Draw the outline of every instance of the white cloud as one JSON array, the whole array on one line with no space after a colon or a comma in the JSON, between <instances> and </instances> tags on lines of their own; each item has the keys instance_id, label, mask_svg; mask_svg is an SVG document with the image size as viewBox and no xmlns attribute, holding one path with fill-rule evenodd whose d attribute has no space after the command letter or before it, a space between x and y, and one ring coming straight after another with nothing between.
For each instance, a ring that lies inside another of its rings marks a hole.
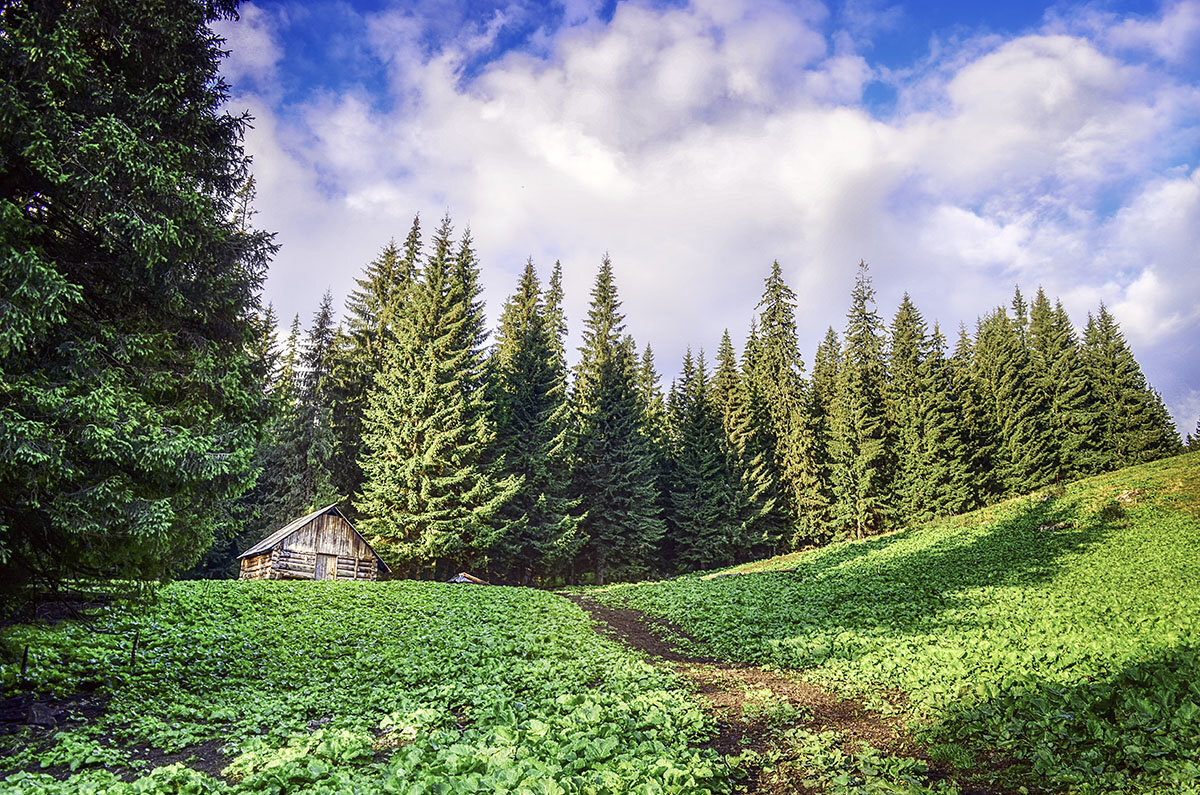
<instances>
[{"instance_id":1,"label":"white cloud","mask_svg":"<svg viewBox=\"0 0 1200 795\"><path fill-rule=\"evenodd\" d=\"M388 112L361 93L316 97L285 126L269 104L254 107L262 122L250 140L260 178L261 223L279 230L283 247L267 289L284 311L310 311L327 284L344 297L354 276L391 236L402 237L415 210L424 212L426 229L447 209L460 225L470 223L481 254L489 307L495 315L527 254L544 270L563 259L573 333L577 334L602 252L611 251L632 334L655 345L661 369L672 373L686 344L714 350L722 328L744 334L771 260L779 259L796 291L806 359L827 324L840 328L855 265L861 257L872 264L883 314L890 315L903 289L948 332L1008 298L1015 282L1062 296L1078 321L1102 299L1113 306L1156 383L1172 366L1154 353L1198 330L1200 192L1195 161L1186 174L1169 168L1194 156L1200 107L1196 89L1121 56L1110 41L1134 35L1117 20L1088 38L1053 30L1008 41L976 38L937 52L923 70L904 77L896 117L881 122L860 106L862 87L875 74L870 62L842 39L831 49L822 6L700 1L664 10L623 2L608 25L597 23L594 3L567 4L568 25L541 38L542 58L512 52L464 82L462 60L497 34L485 19L437 52L421 52L422 19L390 11L365 20L372 49L388 65L393 94ZM1200 380L1194 364L1185 378Z\"/></svg>"},{"instance_id":2,"label":"white cloud","mask_svg":"<svg viewBox=\"0 0 1200 795\"><path fill-rule=\"evenodd\" d=\"M1108 32L1108 39L1116 46L1148 50L1165 61L1177 64L1195 63L1200 54L1200 2L1185 0L1181 2L1168 3L1160 17L1152 19L1130 19L1119 22Z\"/></svg>"},{"instance_id":3,"label":"white cloud","mask_svg":"<svg viewBox=\"0 0 1200 795\"><path fill-rule=\"evenodd\" d=\"M239 21L220 20L213 25L213 31L226 40L224 48L231 53L222 66L222 73L229 82L264 90L268 89L275 81L277 67L283 56L283 51L277 39L278 20L275 16L252 3L244 3L238 9Z\"/></svg>"}]
</instances>

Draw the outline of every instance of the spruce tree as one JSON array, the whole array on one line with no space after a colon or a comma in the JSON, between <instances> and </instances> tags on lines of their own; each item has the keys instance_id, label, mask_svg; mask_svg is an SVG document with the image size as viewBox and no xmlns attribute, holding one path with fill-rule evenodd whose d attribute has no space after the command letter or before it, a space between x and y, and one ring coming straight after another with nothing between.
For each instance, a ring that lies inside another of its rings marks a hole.
<instances>
[{"instance_id":1,"label":"spruce tree","mask_svg":"<svg viewBox=\"0 0 1200 795\"><path fill-rule=\"evenodd\" d=\"M248 162L241 144L248 119L227 113L227 91L220 77L221 46L208 24L236 16L234 2L181 0L168 8L122 0L81 3L5 3L0 9L0 274L0 431L0 588L88 575L157 579L191 567L231 520L225 507L253 484L255 437L263 418L262 383L251 359L259 290L273 246L269 234L248 229L237 213L237 191L247 184Z\"/></svg>"},{"instance_id":2,"label":"spruce tree","mask_svg":"<svg viewBox=\"0 0 1200 795\"><path fill-rule=\"evenodd\" d=\"M932 463L927 454L924 404L933 397L926 393L927 379L925 364L928 353L927 325L906 292L892 321L888 358L889 381L886 393L888 413L893 435L895 467L893 491L900 524L920 523L931 517L930 493L927 488Z\"/></svg>"},{"instance_id":3,"label":"spruce tree","mask_svg":"<svg viewBox=\"0 0 1200 795\"><path fill-rule=\"evenodd\" d=\"M1176 453L1179 447L1178 436L1159 395L1149 386L1115 319L1102 303L1098 315L1089 317L1085 331L1082 352L1087 378L1100 409L1099 424L1102 429L1100 459L1102 469L1109 470L1153 460Z\"/></svg>"},{"instance_id":4,"label":"spruce tree","mask_svg":"<svg viewBox=\"0 0 1200 795\"><path fill-rule=\"evenodd\" d=\"M1185 450L1188 452L1195 452L1196 450L1200 450L1200 420L1198 420L1195 431L1192 433L1187 435L1185 445Z\"/></svg>"},{"instance_id":5,"label":"spruce tree","mask_svg":"<svg viewBox=\"0 0 1200 795\"><path fill-rule=\"evenodd\" d=\"M778 478L784 488L780 509L789 515L788 522L793 528L790 543L822 535L828 522L830 496L821 475L821 463L817 448L817 428L804 376L804 365L799 350L795 319L795 294L784 281L779 263L774 261L759 304L758 335L753 374L768 412L775 445L773 456Z\"/></svg>"},{"instance_id":6,"label":"spruce tree","mask_svg":"<svg viewBox=\"0 0 1200 795\"><path fill-rule=\"evenodd\" d=\"M1018 322L1010 319L1003 308L998 308L982 319L977 333L973 363L997 430L996 473L1007 495L1023 494L1054 481L1057 441L1052 435L1049 425L1049 399L1043 389Z\"/></svg>"},{"instance_id":7,"label":"spruce tree","mask_svg":"<svg viewBox=\"0 0 1200 795\"><path fill-rule=\"evenodd\" d=\"M416 279L421 250L420 224L418 216L413 222L402 251L392 240L367 266L346 301L344 331L339 335L334 348L334 362L331 368L332 422L335 440L335 450L331 470L334 486L342 495L355 495L360 491L363 477L359 462L363 452L362 431L367 398L377 375L383 369L385 351L392 338L396 313L408 299Z\"/></svg>"},{"instance_id":8,"label":"spruce tree","mask_svg":"<svg viewBox=\"0 0 1200 795\"><path fill-rule=\"evenodd\" d=\"M686 355L678 391L680 404L679 443L674 461L671 494L674 541L674 564L677 570L686 571L728 564L733 559L734 543L737 534L737 504L736 487L732 480L721 417L712 396L703 351L693 365L690 348Z\"/></svg>"},{"instance_id":9,"label":"spruce tree","mask_svg":"<svg viewBox=\"0 0 1200 795\"><path fill-rule=\"evenodd\" d=\"M886 375L882 342L883 328L874 304L874 292L866 263L860 261L847 319L842 360L832 418L832 482L835 499L834 512L838 525L858 538L885 530L894 516L891 502L892 458L884 398Z\"/></svg>"},{"instance_id":10,"label":"spruce tree","mask_svg":"<svg viewBox=\"0 0 1200 795\"><path fill-rule=\"evenodd\" d=\"M1081 358L1078 340L1061 302L1052 308L1043 290L1039 288L1031 308L1029 342L1033 367L1042 391L1049 399L1047 421L1055 443L1052 449L1055 454L1053 480L1069 480L1101 471L1102 430L1098 420L1098 408Z\"/></svg>"},{"instance_id":11,"label":"spruce tree","mask_svg":"<svg viewBox=\"0 0 1200 795\"><path fill-rule=\"evenodd\" d=\"M676 429L659 385L660 377L656 368L652 347L646 343L637 370L637 388L643 411L643 426L649 445L652 475L657 496L656 504L664 523L663 546L658 550L663 561L670 559L673 553L670 548L673 541L673 534L670 530L672 511L670 492L673 476L673 446L676 441L673 436ZM675 397L673 383L671 397Z\"/></svg>"},{"instance_id":12,"label":"spruce tree","mask_svg":"<svg viewBox=\"0 0 1200 795\"><path fill-rule=\"evenodd\" d=\"M961 504L950 506L952 513L961 513L991 503L1001 495L1003 487L998 474L996 463L999 452L999 434L994 411L990 410L975 364L975 345L965 326L960 324L959 336L954 353L949 362L949 382L952 393L952 403L958 410L961 447L964 454L963 469L969 488L968 493Z\"/></svg>"},{"instance_id":13,"label":"spruce tree","mask_svg":"<svg viewBox=\"0 0 1200 795\"><path fill-rule=\"evenodd\" d=\"M492 363L495 394L493 405L496 433L494 447L504 474L522 483L500 514L505 532L494 540L488 553L499 566L509 568L508 582L527 584L531 575L561 568L579 550L577 499L571 498L568 474L570 453L570 409L566 399L566 377L542 301L541 291L532 260L527 262L515 292L507 301L502 311Z\"/></svg>"},{"instance_id":14,"label":"spruce tree","mask_svg":"<svg viewBox=\"0 0 1200 795\"><path fill-rule=\"evenodd\" d=\"M919 404L918 423L922 430L919 454L924 479L919 489L920 503L913 519L955 514L968 510L973 504L975 477L971 471L976 454L970 450L966 419L968 410L955 386L954 363L946 358L946 340L936 322L920 372L922 399Z\"/></svg>"},{"instance_id":15,"label":"spruce tree","mask_svg":"<svg viewBox=\"0 0 1200 795\"><path fill-rule=\"evenodd\" d=\"M289 486L283 509L298 516L338 500L330 472L333 453L333 440L330 371L335 337L331 292L325 291L300 353L297 396L293 419L294 423L285 450Z\"/></svg>"},{"instance_id":16,"label":"spruce tree","mask_svg":"<svg viewBox=\"0 0 1200 795\"><path fill-rule=\"evenodd\" d=\"M563 274L561 262L556 260L547 288L545 298L545 315L552 342L560 359L562 368L566 368L565 348L568 329L564 306L565 297L562 284Z\"/></svg>"},{"instance_id":17,"label":"spruce tree","mask_svg":"<svg viewBox=\"0 0 1200 795\"><path fill-rule=\"evenodd\" d=\"M574 481L585 517L581 525L587 539L584 552L591 562L597 584L604 582L614 564L626 563L632 570L647 565L664 531L657 504L652 452L643 426L644 408L637 387L637 367L631 338L624 336L624 317L621 312L610 260L605 256L593 288L574 385L573 401L578 418L579 434Z\"/></svg>"},{"instance_id":18,"label":"spruce tree","mask_svg":"<svg viewBox=\"0 0 1200 795\"><path fill-rule=\"evenodd\" d=\"M759 342L756 323L752 322L743 355L742 371L735 402L730 407L730 436L732 452L736 458L743 506L741 541L736 554L740 561L780 551L793 525L793 514L789 513L775 455L777 445L767 401L756 377L756 361Z\"/></svg>"},{"instance_id":19,"label":"spruce tree","mask_svg":"<svg viewBox=\"0 0 1200 795\"><path fill-rule=\"evenodd\" d=\"M422 273L403 312L397 314L394 341L387 347L384 369L379 373L364 416L363 490L356 506L364 517L359 526L380 552L395 560L446 565L466 561L484 562L484 552L505 529L497 513L520 486L520 482L495 476L486 454L493 440L479 387L483 368L482 353L478 346L481 320L468 237L454 254L450 219L446 216L435 233Z\"/></svg>"}]
</instances>

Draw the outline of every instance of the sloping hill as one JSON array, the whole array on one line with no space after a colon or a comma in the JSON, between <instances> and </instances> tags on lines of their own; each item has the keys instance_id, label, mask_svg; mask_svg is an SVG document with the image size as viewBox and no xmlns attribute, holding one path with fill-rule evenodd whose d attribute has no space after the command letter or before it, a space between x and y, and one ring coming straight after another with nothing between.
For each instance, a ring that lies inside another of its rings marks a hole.
<instances>
[{"instance_id":1,"label":"sloping hill","mask_svg":"<svg viewBox=\"0 0 1200 795\"><path fill-rule=\"evenodd\" d=\"M679 641L696 655L804 670L806 678L863 695L886 711L899 690L903 715L936 762L959 767L958 777L1006 790L1025 785L1038 789L1198 791L1200 748L1200 454L1190 454L1078 482L900 533L788 555L722 572L606 589L600 599L672 621L691 638Z\"/></svg>"}]
</instances>

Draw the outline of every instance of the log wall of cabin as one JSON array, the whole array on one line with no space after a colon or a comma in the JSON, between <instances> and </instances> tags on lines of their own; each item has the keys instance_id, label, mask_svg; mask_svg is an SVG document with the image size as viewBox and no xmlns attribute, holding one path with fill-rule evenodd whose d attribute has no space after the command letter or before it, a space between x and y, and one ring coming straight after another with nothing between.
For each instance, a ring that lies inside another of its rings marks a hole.
<instances>
[{"instance_id":1,"label":"log wall of cabin","mask_svg":"<svg viewBox=\"0 0 1200 795\"><path fill-rule=\"evenodd\" d=\"M378 580L378 558L343 517L333 514L323 514L287 536L280 545L270 551L241 561L241 579L314 579L317 554L336 555L336 565L330 573L332 579Z\"/></svg>"},{"instance_id":2,"label":"log wall of cabin","mask_svg":"<svg viewBox=\"0 0 1200 795\"><path fill-rule=\"evenodd\" d=\"M240 563L240 568L239 579L264 579L269 577L271 566L271 556L268 552L250 558L242 559Z\"/></svg>"}]
</instances>

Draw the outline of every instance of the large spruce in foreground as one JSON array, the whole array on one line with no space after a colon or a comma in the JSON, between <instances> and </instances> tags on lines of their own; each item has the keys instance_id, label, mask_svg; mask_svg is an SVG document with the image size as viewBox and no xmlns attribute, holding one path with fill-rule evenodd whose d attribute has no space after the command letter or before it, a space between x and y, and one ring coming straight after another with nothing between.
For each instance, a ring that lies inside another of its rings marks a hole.
<instances>
[{"instance_id":1,"label":"large spruce in foreground","mask_svg":"<svg viewBox=\"0 0 1200 795\"><path fill-rule=\"evenodd\" d=\"M0 323L0 581L10 583L89 573L153 578L168 575L194 563L227 521L226 504L249 488L263 380L250 352L259 284L272 246L270 236L246 229L235 220L235 192L246 182L246 160L240 143L247 119L222 112L227 90L217 74L222 45L206 24L234 15L234 2L174 2L168 7L129 0L99 0L85 3L4 3L0 12Z\"/></svg>"}]
</instances>

